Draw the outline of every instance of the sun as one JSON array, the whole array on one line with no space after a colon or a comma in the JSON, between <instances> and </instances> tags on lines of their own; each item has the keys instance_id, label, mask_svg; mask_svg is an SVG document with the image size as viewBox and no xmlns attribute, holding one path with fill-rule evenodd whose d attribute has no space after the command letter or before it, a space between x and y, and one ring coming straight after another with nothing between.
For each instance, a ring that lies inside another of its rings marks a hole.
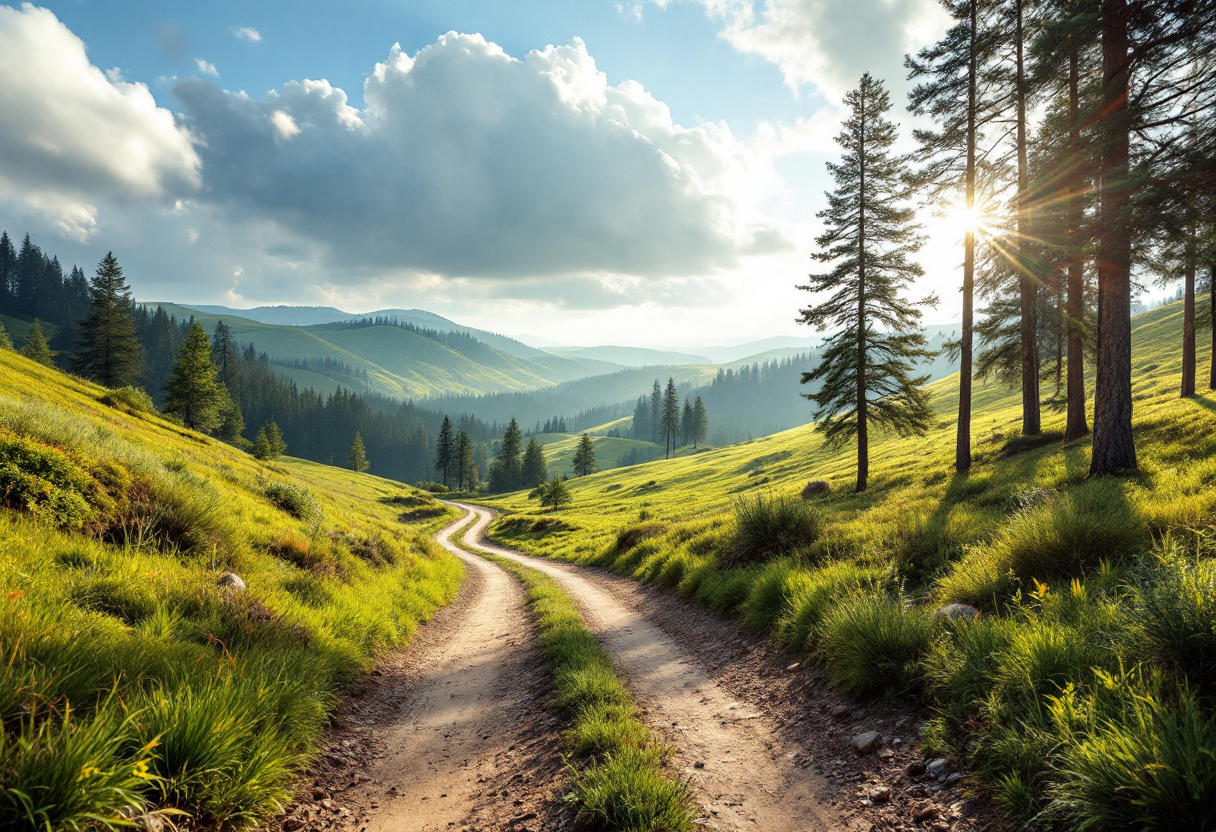
<instances>
[{"instance_id":1,"label":"sun","mask_svg":"<svg viewBox=\"0 0 1216 832\"><path fill-rule=\"evenodd\" d=\"M979 236L985 234L991 226L991 220L981 203L977 203L969 207L960 199L949 203L944 212L944 217L947 222L960 236L969 232Z\"/></svg>"}]
</instances>

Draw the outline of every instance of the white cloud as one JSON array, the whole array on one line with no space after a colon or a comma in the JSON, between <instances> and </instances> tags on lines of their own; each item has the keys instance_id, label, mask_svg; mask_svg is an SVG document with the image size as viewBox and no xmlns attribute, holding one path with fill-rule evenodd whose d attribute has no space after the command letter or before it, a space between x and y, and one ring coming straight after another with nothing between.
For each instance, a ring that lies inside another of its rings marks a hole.
<instances>
[{"instance_id":1,"label":"white cloud","mask_svg":"<svg viewBox=\"0 0 1216 832\"><path fill-rule=\"evenodd\" d=\"M218 71L214 65L200 58L196 58L196 62L199 72L212 77L219 78L220 76Z\"/></svg>"},{"instance_id":2,"label":"white cloud","mask_svg":"<svg viewBox=\"0 0 1216 832\"><path fill-rule=\"evenodd\" d=\"M779 67L788 85L796 89L809 85L836 104L866 71L886 81L888 88L901 93L905 88L904 56L939 38L948 24L948 17L937 0L693 0L703 6L708 16L722 25L721 36L741 52L759 56ZM675 0L654 0L662 7Z\"/></svg>"},{"instance_id":3,"label":"white cloud","mask_svg":"<svg viewBox=\"0 0 1216 832\"><path fill-rule=\"evenodd\" d=\"M105 200L164 197L174 190L198 186L200 162L188 133L176 124L171 112L158 106L145 84L127 83L116 69L106 74L88 61L84 44L49 11L26 5L19 9L0 6L0 162L0 199L47 218L63 235L78 239L87 237L96 229L98 205Z\"/></svg>"},{"instance_id":4,"label":"white cloud","mask_svg":"<svg viewBox=\"0 0 1216 832\"><path fill-rule=\"evenodd\" d=\"M233 29L233 34L236 38L247 41L251 43L258 43L262 41L262 36L256 28L248 27L238 27Z\"/></svg>"},{"instance_id":5,"label":"white cloud","mask_svg":"<svg viewBox=\"0 0 1216 832\"><path fill-rule=\"evenodd\" d=\"M625 304L636 291L611 292L611 275L652 278L703 275L734 266L744 255L790 246L753 208L780 180L725 124L676 125L668 108L634 81L611 86L580 40L513 58L479 36L450 33L411 57L396 46L364 83L365 110L350 107L345 92L323 81L294 81L260 101L224 91L198 78L176 86L190 126L200 136L210 200L232 212L273 223L321 252L349 283L387 275L520 278L585 276L602 288L591 294L606 301L616 294ZM282 259L300 262L298 251Z\"/></svg>"}]
</instances>

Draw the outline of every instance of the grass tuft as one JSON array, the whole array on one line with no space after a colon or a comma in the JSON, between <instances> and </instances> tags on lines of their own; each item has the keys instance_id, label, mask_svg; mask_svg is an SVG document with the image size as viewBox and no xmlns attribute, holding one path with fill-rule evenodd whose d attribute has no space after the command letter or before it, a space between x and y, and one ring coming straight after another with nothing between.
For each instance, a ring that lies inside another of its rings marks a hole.
<instances>
[{"instance_id":1,"label":"grass tuft","mask_svg":"<svg viewBox=\"0 0 1216 832\"><path fill-rule=\"evenodd\" d=\"M815 505L783 495L768 495L758 494L751 498L739 498L734 502L735 532L724 559L726 565L741 565L759 562L775 557L793 554L810 546L819 538L823 528L823 514Z\"/></svg>"}]
</instances>

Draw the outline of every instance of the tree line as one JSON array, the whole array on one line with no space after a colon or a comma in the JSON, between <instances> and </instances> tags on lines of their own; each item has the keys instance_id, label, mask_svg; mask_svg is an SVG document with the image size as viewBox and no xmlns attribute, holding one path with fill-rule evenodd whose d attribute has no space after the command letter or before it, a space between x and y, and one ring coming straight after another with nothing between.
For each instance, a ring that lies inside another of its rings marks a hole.
<instances>
[{"instance_id":1,"label":"tree line","mask_svg":"<svg viewBox=\"0 0 1216 832\"><path fill-rule=\"evenodd\" d=\"M1216 3L1206 0L1043 0L942 0L954 23L941 40L905 60L914 86L907 109L933 126L914 130L915 152L898 154L889 97L881 81L866 74L845 99L847 117L837 138L843 157L828 167L836 186L820 216L827 226L812 257L832 267L800 287L817 295L799 320L830 331L820 364L802 379L821 386L812 394L819 426L830 442L857 442L857 490L867 485L869 429L922 434L933 419L917 368L927 347L915 329L927 300L909 301L905 291L922 272L912 259L923 239L914 217L915 197L934 205L954 203L963 221L960 338L953 345L961 365L954 467L961 473L971 466L972 379L977 373L994 374L1021 387L1022 435L1041 434L1042 379L1053 379L1066 414L1065 441L1088 435L1084 362L1096 365L1091 474L1135 469L1131 385L1131 317L1134 262L1166 283L1181 281L1184 306L1181 396L1195 395L1196 331L1211 315L1216 269L1216 106ZM978 326L974 320L976 287L988 305ZM1196 295L1206 287L1210 301L1201 316ZM1208 383L1216 390L1216 361Z\"/></svg>"},{"instance_id":2,"label":"tree line","mask_svg":"<svg viewBox=\"0 0 1216 832\"><path fill-rule=\"evenodd\" d=\"M662 387L659 380L655 379L650 396L639 396L634 410L631 429L632 438L664 445L665 458L669 458L679 447L691 444L694 448L708 436L709 422L707 411L700 395L692 399L686 395L681 409L680 397L673 379L669 377L666 388Z\"/></svg>"}]
</instances>

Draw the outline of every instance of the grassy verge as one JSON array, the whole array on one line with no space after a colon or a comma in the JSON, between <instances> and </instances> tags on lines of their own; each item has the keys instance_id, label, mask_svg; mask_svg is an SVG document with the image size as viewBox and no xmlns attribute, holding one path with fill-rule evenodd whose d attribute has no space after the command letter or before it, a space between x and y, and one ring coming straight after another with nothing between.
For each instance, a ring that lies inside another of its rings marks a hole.
<instances>
[{"instance_id":1,"label":"grassy verge","mask_svg":"<svg viewBox=\"0 0 1216 832\"><path fill-rule=\"evenodd\" d=\"M696 815L685 784L666 776L663 767L669 752L636 717L632 697L617 676L610 658L586 627L576 605L552 578L513 560L465 548L490 560L516 575L525 585L538 628L541 648L553 679L556 704L570 724L564 734L572 787L568 798L578 806L578 820L586 829L628 832L688 832ZM462 539L464 528L453 539Z\"/></svg>"},{"instance_id":2,"label":"grassy verge","mask_svg":"<svg viewBox=\"0 0 1216 832\"><path fill-rule=\"evenodd\" d=\"M378 478L288 459L268 464L145 412L109 406L105 390L0 351L0 770L0 827L7 830L128 828L141 816L161 815L187 827L246 828L273 814L290 793L293 774L308 762L338 693L385 649L406 644L415 628L454 596L463 574L460 563L423 534L450 512L412 489ZM402 500L408 510L431 509L424 521L403 522Z\"/></svg>"},{"instance_id":3,"label":"grassy verge","mask_svg":"<svg viewBox=\"0 0 1216 832\"><path fill-rule=\"evenodd\" d=\"M574 504L558 513L542 513L520 493L487 500L503 513L492 528L495 538L532 554L605 567L672 590L819 660L836 685L858 697L913 697L936 713L923 740L930 752L963 760L1014 821L1035 818L1056 828L1212 828L1216 783L1216 557L1216 394L1178 399L1180 311L1177 305L1137 317L1133 337L1135 420L1140 471L1124 477L1088 478L1089 450L1086 440L1065 444L1050 433L1062 427L1063 413L1044 411L1045 441L1021 439L1019 394L991 383L976 387L976 463L966 475L952 472L956 377L932 385L942 421L924 438L885 437L873 450L870 490L852 493L853 449L832 449L809 427L690 457L570 480ZM983 614L951 623L932 613L951 602L970 603ZM801 502L796 496L808 479L830 481L833 493Z\"/></svg>"}]
</instances>

